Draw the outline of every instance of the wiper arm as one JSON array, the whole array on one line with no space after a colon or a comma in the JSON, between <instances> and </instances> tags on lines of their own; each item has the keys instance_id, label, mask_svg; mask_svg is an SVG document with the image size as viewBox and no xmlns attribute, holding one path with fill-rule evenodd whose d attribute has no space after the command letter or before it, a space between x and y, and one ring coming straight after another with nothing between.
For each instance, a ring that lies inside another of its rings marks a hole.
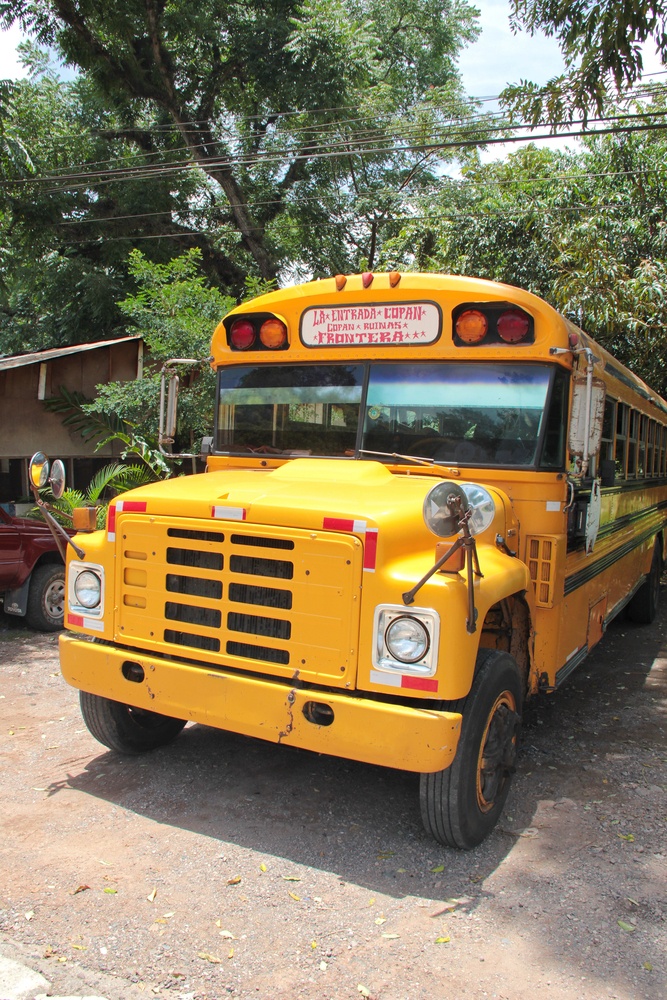
<instances>
[{"instance_id":1,"label":"wiper arm","mask_svg":"<svg viewBox=\"0 0 667 1000\"><path fill-rule=\"evenodd\" d=\"M376 451L362 448L358 450L360 454L374 455L389 458L401 459L408 462L412 462L419 465L435 466L440 467L449 467L450 463L446 466L432 458L394 453L389 453L382 451Z\"/></svg>"}]
</instances>

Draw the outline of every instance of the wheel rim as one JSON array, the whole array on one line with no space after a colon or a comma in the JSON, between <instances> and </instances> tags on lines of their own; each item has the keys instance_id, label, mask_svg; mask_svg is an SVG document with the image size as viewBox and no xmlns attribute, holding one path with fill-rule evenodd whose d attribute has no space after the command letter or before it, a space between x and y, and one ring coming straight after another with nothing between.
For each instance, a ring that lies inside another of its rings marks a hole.
<instances>
[{"instance_id":1,"label":"wheel rim","mask_svg":"<svg viewBox=\"0 0 667 1000\"><path fill-rule=\"evenodd\" d=\"M64 594L65 590L63 581L59 580L51 583L44 593L44 607L46 612L51 618L56 619L64 618Z\"/></svg>"},{"instance_id":2,"label":"wheel rim","mask_svg":"<svg viewBox=\"0 0 667 1000\"><path fill-rule=\"evenodd\" d=\"M516 757L517 729L519 717L516 711L516 701L512 692L505 690L498 696L489 714L480 745L477 768L477 800L480 810L485 813L492 809L509 776L513 770Z\"/></svg>"}]
</instances>

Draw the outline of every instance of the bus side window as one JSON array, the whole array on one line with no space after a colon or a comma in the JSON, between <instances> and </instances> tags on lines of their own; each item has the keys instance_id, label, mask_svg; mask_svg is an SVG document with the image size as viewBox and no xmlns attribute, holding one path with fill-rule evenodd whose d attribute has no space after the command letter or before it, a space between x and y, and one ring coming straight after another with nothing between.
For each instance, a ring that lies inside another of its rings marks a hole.
<instances>
[{"instance_id":1,"label":"bus side window","mask_svg":"<svg viewBox=\"0 0 667 1000\"><path fill-rule=\"evenodd\" d=\"M616 464L616 479L626 479L627 445L628 419L629 408L626 404L618 403L616 417L616 429L614 453L613 457Z\"/></svg>"},{"instance_id":2,"label":"bus side window","mask_svg":"<svg viewBox=\"0 0 667 1000\"><path fill-rule=\"evenodd\" d=\"M616 401L608 396L605 403L599 460L596 467L602 478L602 485L612 485L616 475L616 471L614 459L614 435L616 423Z\"/></svg>"},{"instance_id":3,"label":"bus side window","mask_svg":"<svg viewBox=\"0 0 667 1000\"><path fill-rule=\"evenodd\" d=\"M639 425L640 413L633 409L630 412L628 440L627 478L633 478L637 477L638 457Z\"/></svg>"}]
</instances>

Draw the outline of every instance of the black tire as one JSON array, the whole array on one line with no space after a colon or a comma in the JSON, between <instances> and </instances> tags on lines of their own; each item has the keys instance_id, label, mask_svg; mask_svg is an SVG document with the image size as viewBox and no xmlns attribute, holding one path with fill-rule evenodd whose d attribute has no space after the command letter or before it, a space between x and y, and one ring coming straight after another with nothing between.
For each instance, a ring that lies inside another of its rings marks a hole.
<instances>
[{"instance_id":1,"label":"black tire","mask_svg":"<svg viewBox=\"0 0 667 1000\"><path fill-rule=\"evenodd\" d=\"M46 564L36 568L32 573L28 597L26 613L26 621L32 629L50 632L61 630L64 625L65 579L65 568L60 564Z\"/></svg>"},{"instance_id":2,"label":"black tire","mask_svg":"<svg viewBox=\"0 0 667 1000\"><path fill-rule=\"evenodd\" d=\"M502 651L484 649L479 652L472 689L467 697L446 707L463 713L461 734L455 758L450 767L439 772L421 775L420 800L422 819L426 830L441 844L461 849L471 849L483 841L494 827L502 811L509 789L514 768L523 697L521 674L514 658Z\"/></svg>"},{"instance_id":3,"label":"black tire","mask_svg":"<svg viewBox=\"0 0 667 1000\"><path fill-rule=\"evenodd\" d=\"M138 754L152 750L172 742L182 730L186 724L184 720L180 720L130 706L96 695L80 691L80 707L85 724L93 737L110 749L129 754Z\"/></svg>"},{"instance_id":4,"label":"black tire","mask_svg":"<svg viewBox=\"0 0 667 1000\"><path fill-rule=\"evenodd\" d=\"M656 539L649 573L645 581L635 594L627 606L627 616L631 621L641 624L649 624L653 622L658 612L660 593L660 583L662 572L662 561L660 544Z\"/></svg>"}]
</instances>

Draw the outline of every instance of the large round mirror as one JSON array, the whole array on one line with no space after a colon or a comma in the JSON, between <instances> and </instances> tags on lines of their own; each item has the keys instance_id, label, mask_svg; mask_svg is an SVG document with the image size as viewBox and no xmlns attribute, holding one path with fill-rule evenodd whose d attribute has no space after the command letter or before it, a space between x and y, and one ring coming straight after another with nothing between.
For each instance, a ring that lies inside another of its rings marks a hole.
<instances>
[{"instance_id":1,"label":"large round mirror","mask_svg":"<svg viewBox=\"0 0 667 1000\"><path fill-rule=\"evenodd\" d=\"M443 481L431 488L425 498L423 508L423 515L426 526L436 535L440 537L448 537L458 534L461 516L469 509L469 501L461 487L452 481Z\"/></svg>"},{"instance_id":2,"label":"large round mirror","mask_svg":"<svg viewBox=\"0 0 667 1000\"><path fill-rule=\"evenodd\" d=\"M49 462L46 456L41 452L37 452L32 457L29 466L29 471L30 481L36 489L40 489L47 485L49 473Z\"/></svg>"},{"instance_id":3,"label":"large round mirror","mask_svg":"<svg viewBox=\"0 0 667 1000\"><path fill-rule=\"evenodd\" d=\"M469 521L469 528L472 535L478 535L487 529L492 522L495 515L495 505L491 494L483 487L475 483L464 483L461 487L467 498L468 504L472 511Z\"/></svg>"},{"instance_id":4,"label":"large round mirror","mask_svg":"<svg viewBox=\"0 0 667 1000\"><path fill-rule=\"evenodd\" d=\"M66 475L64 463L60 459L56 459L52 464L50 473L48 480L51 486L53 497L57 500L61 498L65 489Z\"/></svg>"}]
</instances>

